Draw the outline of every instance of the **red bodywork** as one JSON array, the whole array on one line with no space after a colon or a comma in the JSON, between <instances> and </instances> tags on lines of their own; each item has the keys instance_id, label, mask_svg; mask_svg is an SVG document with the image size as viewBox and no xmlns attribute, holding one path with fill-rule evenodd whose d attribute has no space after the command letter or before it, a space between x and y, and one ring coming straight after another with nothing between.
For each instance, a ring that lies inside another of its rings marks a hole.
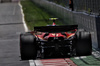
<instances>
[{"instance_id":1,"label":"red bodywork","mask_svg":"<svg viewBox=\"0 0 100 66\"><path fill-rule=\"evenodd\" d=\"M47 36L46 33L38 32L41 34L38 35L34 35L37 37L42 40L48 40L48 38L53 37L62 37L66 39L70 38L70 37L75 35L75 31L77 31L77 29L73 30L72 30L68 32L64 32L64 36L62 33L49 33ZM55 22L53 22L52 26L56 26ZM69 34L69 32L70 32L70 33ZM46 35L46 36L45 37L45 35Z\"/></svg>"},{"instance_id":2,"label":"red bodywork","mask_svg":"<svg viewBox=\"0 0 100 66\"><path fill-rule=\"evenodd\" d=\"M48 40L48 38L53 37L62 37L68 39L70 37L75 35L75 33L69 33L65 32L66 35L62 35L61 33L49 33L47 37L46 35L45 37L43 36L47 33L42 33L41 35L37 35L38 38L44 40Z\"/></svg>"}]
</instances>

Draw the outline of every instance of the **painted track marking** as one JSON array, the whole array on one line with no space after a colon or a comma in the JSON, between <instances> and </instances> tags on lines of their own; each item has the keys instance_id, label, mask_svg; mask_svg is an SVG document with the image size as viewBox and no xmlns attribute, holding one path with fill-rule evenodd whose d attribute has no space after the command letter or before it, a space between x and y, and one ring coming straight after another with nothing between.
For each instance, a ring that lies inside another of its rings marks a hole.
<instances>
[{"instance_id":1,"label":"painted track marking","mask_svg":"<svg viewBox=\"0 0 100 66\"><path fill-rule=\"evenodd\" d=\"M67 58L64 59L64 58L60 59L42 59L41 61L43 65L44 66L77 66L71 59Z\"/></svg>"},{"instance_id":2,"label":"painted track marking","mask_svg":"<svg viewBox=\"0 0 100 66\"><path fill-rule=\"evenodd\" d=\"M24 15L23 11L22 6L19 1L19 5L21 9L22 16L22 20L25 30L25 32L28 32L28 28L25 22Z\"/></svg>"},{"instance_id":3,"label":"painted track marking","mask_svg":"<svg viewBox=\"0 0 100 66\"><path fill-rule=\"evenodd\" d=\"M34 60L29 60L30 66L36 66Z\"/></svg>"},{"instance_id":4,"label":"painted track marking","mask_svg":"<svg viewBox=\"0 0 100 66\"><path fill-rule=\"evenodd\" d=\"M78 57L74 57L74 59L86 58L88 57L85 56L82 56Z\"/></svg>"},{"instance_id":5,"label":"painted track marking","mask_svg":"<svg viewBox=\"0 0 100 66\"><path fill-rule=\"evenodd\" d=\"M38 66L43 66L42 62L40 61L42 60L35 60L35 65Z\"/></svg>"}]
</instances>

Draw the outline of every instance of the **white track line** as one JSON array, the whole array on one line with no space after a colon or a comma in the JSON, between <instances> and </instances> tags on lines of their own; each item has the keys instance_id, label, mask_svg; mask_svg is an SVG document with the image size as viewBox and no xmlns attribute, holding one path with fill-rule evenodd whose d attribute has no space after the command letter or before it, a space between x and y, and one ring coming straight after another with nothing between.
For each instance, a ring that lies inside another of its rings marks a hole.
<instances>
[{"instance_id":1,"label":"white track line","mask_svg":"<svg viewBox=\"0 0 100 66\"><path fill-rule=\"evenodd\" d=\"M28 28L25 22L24 15L23 11L22 6L19 1L19 5L21 9L22 19L23 24L25 29L25 32L28 32ZM30 66L36 66L34 60L29 60L29 62Z\"/></svg>"},{"instance_id":2,"label":"white track line","mask_svg":"<svg viewBox=\"0 0 100 66\"><path fill-rule=\"evenodd\" d=\"M42 62L39 60L35 60L35 62L36 66L43 66Z\"/></svg>"},{"instance_id":3,"label":"white track line","mask_svg":"<svg viewBox=\"0 0 100 66\"><path fill-rule=\"evenodd\" d=\"M36 66L34 60L29 60L30 66Z\"/></svg>"},{"instance_id":4,"label":"white track line","mask_svg":"<svg viewBox=\"0 0 100 66\"><path fill-rule=\"evenodd\" d=\"M23 11L22 6L19 1L19 5L21 9L22 16L22 20L25 30L25 32L28 32L28 28L25 22L24 15Z\"/></svg>"},{"instance_id":5,"label":"white track line","mask_svg":"<svg viewBox=\"0 0 100 66\"><path fill-rule=\"evenodd\" d=\"M74 57L74 59L79 59L82 58L80 59L87 58L86 56L81 56L79 57Z\"/></svg>"}]
</instances>

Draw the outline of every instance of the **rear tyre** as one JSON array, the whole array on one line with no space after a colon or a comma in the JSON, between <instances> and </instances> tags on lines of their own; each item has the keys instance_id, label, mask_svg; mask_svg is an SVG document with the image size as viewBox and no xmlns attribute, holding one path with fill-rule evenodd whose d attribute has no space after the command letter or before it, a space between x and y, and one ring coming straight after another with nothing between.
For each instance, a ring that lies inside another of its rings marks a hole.
<instances>
[{"instance_id":1,"label":"rear tyre","mask_svg":"<svg viewBox=\"0 0 100 66\"><path fill-rule=\"evenodd\" d=\"M79 56L84 56L91 55L92 51L92 45L91 38L91 34L88 32L83 32L85 31L81 32L77 32L76 35L77 39L76 46L76 55Z\"/></svg>"},{"instance_id":2,"label":"rear tyre","mask_svg":"<svg viewBox=\"0 0 100 66\"><path fill-rule=\"evenodd\" d=\"M33 36L33 35L29 33L24 33L26 34L21 34L20 37L20 47L21 59L24 60L32 59L36 59L37 53L37 51L35 41L35 36Z\"/></svg>"}]
</instances>

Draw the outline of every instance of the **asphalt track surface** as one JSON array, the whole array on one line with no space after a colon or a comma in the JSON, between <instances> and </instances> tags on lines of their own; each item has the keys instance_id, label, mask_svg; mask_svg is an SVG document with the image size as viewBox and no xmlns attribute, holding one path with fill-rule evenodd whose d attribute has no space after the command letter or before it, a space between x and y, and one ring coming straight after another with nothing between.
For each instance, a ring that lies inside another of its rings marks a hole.
<instances>
[{"instance_id":1,"label":"asphalt track surface","mask_svg":"<svg viewBox=\"0 0 100 66\"><path fill-rule=\"evenodd\" d=\"M0 3L0 66L30 66L29 63L28 59L27 61L21 61L20 57L19 46L19 38L18 40L20 32L24 32L25 31L24 28L22 20L22 16L20 6L19 7L18 3Z\"/></svg>"}]
</instances>

